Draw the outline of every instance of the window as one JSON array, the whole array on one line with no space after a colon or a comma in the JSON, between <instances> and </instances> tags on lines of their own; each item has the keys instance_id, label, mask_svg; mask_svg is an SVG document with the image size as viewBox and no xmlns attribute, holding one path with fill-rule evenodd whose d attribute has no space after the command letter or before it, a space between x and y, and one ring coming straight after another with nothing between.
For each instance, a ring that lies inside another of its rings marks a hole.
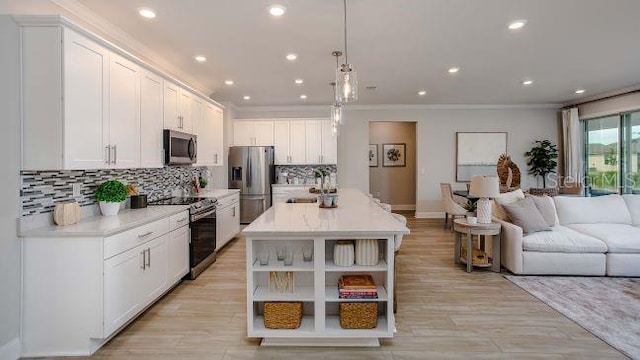
<instances>
[{"instance_id":1,"label":"window","mask_svg":"<svg viewBox=\"0 0 640 360\"><path fill-rule=\"evenodd\" d=\"M585 121L585 135L586 139L585 157L588 192L593 196L617 193L640 193L640 112L592 119Z\"/></svg>"}]
</instances>

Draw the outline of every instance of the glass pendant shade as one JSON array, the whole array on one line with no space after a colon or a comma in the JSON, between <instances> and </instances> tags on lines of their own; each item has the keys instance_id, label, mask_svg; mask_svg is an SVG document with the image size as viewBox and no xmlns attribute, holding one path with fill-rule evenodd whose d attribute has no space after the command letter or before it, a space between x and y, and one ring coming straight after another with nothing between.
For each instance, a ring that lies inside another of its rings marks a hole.
<instances>
[{"instance_id":1,"label":"glass pendant shade","mask_svg":"<svg viewBox=\"0 0 640 360\"><path fill-rule=\"evenodd\" d=\"M332 124L337 125L342 125L344 122L343 117L342 106L339 104L333 104L331 108L331 114Z\"/></svg>"},{"instance_id":2,"label":"glass pendant shade","mask_svg":"<svg viewBox=\"0 0 640 360\"><path fill-rule=\"evenodd\" d=\"M357 74L350 64L343 64L341 68L337 70L336 83L336 102L341 103L346 103L357 100L358 96L358 87Z\"/></svg>"},{"instance_id":3,"label":"glass pendant shade","mask_svg":"<svg viewBox=\"0 0 640 360\"><path fill-rule=\"evenodd\" d=\"M333 136L337 136L339 133L339 128L337 123L333 122L332 121L331 131Z\"/></svg>"}]
</instances>

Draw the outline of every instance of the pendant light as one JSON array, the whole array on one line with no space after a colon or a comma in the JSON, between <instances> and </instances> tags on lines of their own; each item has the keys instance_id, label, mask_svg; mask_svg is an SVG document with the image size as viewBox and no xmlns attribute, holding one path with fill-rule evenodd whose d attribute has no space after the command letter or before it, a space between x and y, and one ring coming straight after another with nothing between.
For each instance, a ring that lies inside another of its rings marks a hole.
<instances>
[{"instance_id":1,"label":"pendant light","mask_svg":"<svg viewBox=\"0 0 640 360\"><path fill-rule=\"evenodd\" d=\"M337 101L331 106L330 114L331 114L333 134L337 134L337 130L338 126L344 123L342 111L343 108L341 103ZM339 57L343 55L341 51L333 51L332 54L336 59L336 71L339 71ZM331 83L334 91L334 98L338 98L337 91L337 85L336 81Z\"/></svg>"},{"instance_id":2,"label":"pendant light","mask_svg":"<svg viewBox=\"0 0 640 360\"><path fill-rule=\"evenodd\" d=\"M337 69L336 80L336 85L337 89L335 98L337 103L346 103L357 100L358 96L358 87L357 74L353 67L353 65L348 63L347 32L347 13L346 0L343 0L344 14L344 48L345 62Z\"/></svg>"}]
</instances>

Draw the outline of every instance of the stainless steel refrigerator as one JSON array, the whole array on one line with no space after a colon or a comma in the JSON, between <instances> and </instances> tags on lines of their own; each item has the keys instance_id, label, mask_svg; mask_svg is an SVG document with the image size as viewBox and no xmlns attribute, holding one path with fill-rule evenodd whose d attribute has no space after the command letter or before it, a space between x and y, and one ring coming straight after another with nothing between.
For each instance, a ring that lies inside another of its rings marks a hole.
<instances>
[{"instance_id":1,"label":"stainless steel refrigerator","mask_svg":"<svg viewBox=\"0 0 640 360\"><path fill-rule=\"evenodd\" d=\"M229 171L229 189L240 189L240 223L247 224L253 221L271 206L271 186L275 181L274 154L274 148L271 146L235 146L230 148L228 161Z\"/></svg>"}]
</instances>

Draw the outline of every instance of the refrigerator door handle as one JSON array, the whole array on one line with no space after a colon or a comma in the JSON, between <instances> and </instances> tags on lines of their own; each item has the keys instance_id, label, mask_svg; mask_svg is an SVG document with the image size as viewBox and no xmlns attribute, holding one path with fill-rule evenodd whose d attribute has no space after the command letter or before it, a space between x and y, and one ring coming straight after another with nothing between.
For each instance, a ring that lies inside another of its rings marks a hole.
<instances>
[{"instance_id":1,"label":"refrigerator door handle","mask_svg":"<svg viewBox=\"0 0 640 360\"><path fill-rule=\"evenodd\" d=\"M252 182L252 174L251 157L251 153L249 150L247 153L247 165L246 167L247 171L246 176L246 184L247 188L251 188Z\"/></svg>"}]
</instances>

